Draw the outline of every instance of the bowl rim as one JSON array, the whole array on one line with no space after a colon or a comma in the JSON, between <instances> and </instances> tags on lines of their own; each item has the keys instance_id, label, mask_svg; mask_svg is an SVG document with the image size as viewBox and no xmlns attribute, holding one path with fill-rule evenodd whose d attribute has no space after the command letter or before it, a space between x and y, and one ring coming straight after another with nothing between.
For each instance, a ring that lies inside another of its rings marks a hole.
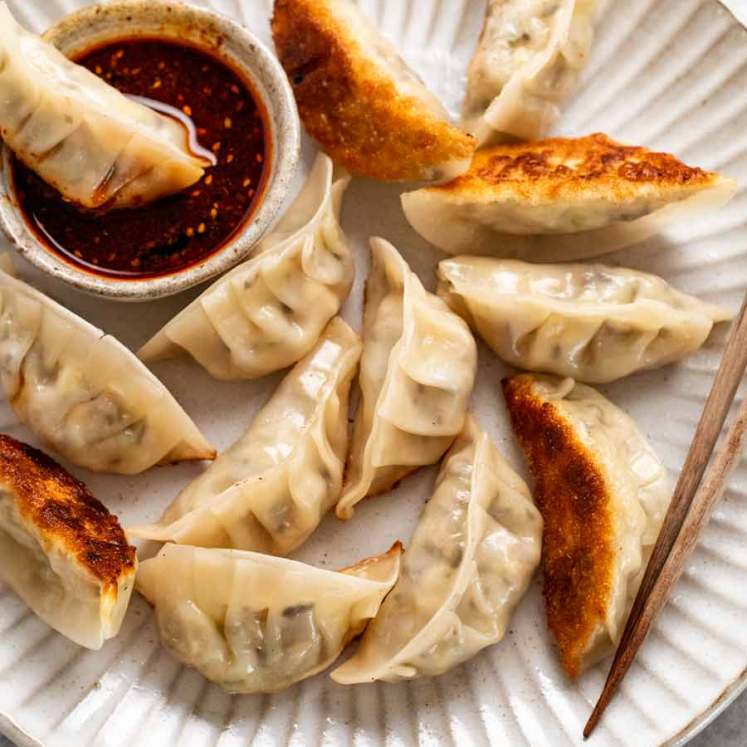
<instances>
[{"instance_id":1,"label":"bowl rim","mask_svg":"<svg viewBox=\"0 0 747 747\"><path fill-rule=\"evenodd\" d=\"M151 15L159 7L172 25L181 17L196 19L217 30L229 41L234 41L242 53L231 55L241 62L240 72L249 77L255 93L266 111L272 135L271 164L266 176L264 191L253 213L220 248L196 263L171 273L139 279L122 279L88 272L49 250L29 226L16 197L12 176L10 148L1 142L0 179L0 227L16 250L37 268L87 294L122 301L147 301L176 294L213 278L229 270L247 257L274 223L287 197L298 167L301 141L300 122L293 93L284 70L271 50L252 31L226 16L179 0L114 0L84 7L63 17L44 32L43 37L76 28L81 30L81 40L100 32L99 21L120 13L133 14L134 28L121 36L138 37L137 14L146 10Z\"/></svg>"}]
</instances>

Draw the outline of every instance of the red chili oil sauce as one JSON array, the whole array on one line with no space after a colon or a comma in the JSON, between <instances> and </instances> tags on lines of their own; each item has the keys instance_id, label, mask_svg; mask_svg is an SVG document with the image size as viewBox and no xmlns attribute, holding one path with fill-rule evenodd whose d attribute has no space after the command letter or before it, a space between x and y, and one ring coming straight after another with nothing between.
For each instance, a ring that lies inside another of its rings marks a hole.
<instances>
[{"instance_id":1,"label":"red chili oil sauce","mask_svg":"<svg viewBox=\"0 0 747 747\"><path fill-rule=\"evenodd\" d=\"M97 274L128 279L169 274L199 262L219 249L252 215L261 198L265 180L265 170L271 155L266 113L246 82L223 62L198 48L163 39L133 39L100 46L75 59L125 94L153 101L153 107L166 112L172 106L194 128L200 147L215 155L216 165L207 167L201 180L186 190L142 207L100 211L88 211L64 200L60 194L17 160L13 161L13 177L19 204L33 230L46 246L69 262Z\"/></svg>"}]
</instances>

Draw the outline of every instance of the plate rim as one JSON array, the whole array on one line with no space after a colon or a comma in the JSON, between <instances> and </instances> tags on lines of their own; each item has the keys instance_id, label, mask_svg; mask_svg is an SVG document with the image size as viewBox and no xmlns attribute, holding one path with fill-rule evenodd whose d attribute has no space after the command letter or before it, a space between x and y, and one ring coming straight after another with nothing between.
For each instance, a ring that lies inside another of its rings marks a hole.
<instances>
[{"instance_id":1,"label":"plate rim","mask_svg":"<svg viewBox=\"0 0 747 747\"><path fill-rule=\"evenodd\" d=\"M721 693L707 708L694 718L679 732L666 742L659 747L683 747L696 736L719 717L747 688L747 666Z\"/></svg>"},{"instance_id":2,"label":"plate rim","mask_svg":"<svg viewBox=\"0 0 747 747\"><path fill-rule=\"evenodd\" d=\"M681 730L667 741L660 743L659 747L683 747L708 726L712 723L747 689L747 666L722 692L709 706L694 718ZM45 747L44 743L40 741L27 732L6 712L0 710L0 733L18 747Z\"/></svg>"},{"instance_id":3,"label":"plate rim","mask_svg":"<svg viewBox=\"0 0 747 747\"><path fill-rule=\"evenodd\" d=\"M46 747L40 742L23 729L8 713L0 710L0 733L18 747Z\"/></svg>"},{"instance_id":4,"label":"plate rim","mask_svg":"<svg viewBox=\"0 0 747 747\"><path fill-rule=\"evenodd\" d=\"M722 691L708 706L692 719L681 730L660 744L656 747L683 747L712 723L747 690L747 665ZM0 734L9 740L18 747L46 747L45 743L40 741L25 730L8 712L0 710ZM747 29L747 0L716 0L741 26ZM92 5L103 0L85 0ZM193 0L184 0L189 4Z\"/></svg>"}]
</instances>

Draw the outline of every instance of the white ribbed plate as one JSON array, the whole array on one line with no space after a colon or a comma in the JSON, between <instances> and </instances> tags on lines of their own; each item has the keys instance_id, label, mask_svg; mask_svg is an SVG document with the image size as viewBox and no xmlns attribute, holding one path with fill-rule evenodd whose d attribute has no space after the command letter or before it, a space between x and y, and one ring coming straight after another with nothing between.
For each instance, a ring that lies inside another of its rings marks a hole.
<instances>
[{"instance_id":1,"label":"white ribbed plate","mask_svg":"<svg viewBox=\"0 0 747 747\"><path fill-rule=\"evenodd\" d=\"M547 747L581 744L581 728L606 674L603 665L572 685L560 671L546 631L537 582L518 611L506 640L445 677L398 685L337 686L323 674L280 695L230 697L192 671L183 668L159 647L151 613L140 598L134 599L121 635L97 653L83 651L45 627L9 591L0 589L0 728L23 745L134 747L281 745L493 745ZM727 208L618 255L614 260L659 273L683 289L737 309L747 279L747 33L717 0L613 0L601 17L592 57L577 96L568 106L558 131L579 134L602 129L617 138L675 152L689 162L737 177L743 188ZM684 740L743 685L747 661L747 471L742 464L674 595L590 746L631 745L646 747ZM467 62L479 30L483 3L479 0L361 0L362 4L449 106L456 112ZM674 473L679 469L723 347L722 329L701 353L679 366L630 378L604 390L636 419ZM433 482L432 468L405 481L393 494L364 502L349 525L329 518L298 557L333 567L385 548L397 537L407 541L418 510ZM234 384L217 383L188 362L161 363L156 370L213 441L223 448L235 439L280 379ZM356 246L359 275L345 315L359 325L361 287L366 267L365 238L379 232L397 244L430 288L438 255L407 226L398 207L398 188L355 180L346 199L343 222ZM155 518L198 466L161 468L136 478L97 476L75 470L126 523ZM189 299L187 295L143 306L124 306L84 297L36 275L33 282L135 348ZM484 347L474 405L478 416L518 467L521 463L508 431L498 382L505 369ZM80 4L79 0L10 0L20 21L39 30ZM267 39L271 0L214 0L204 3L239 19ZM26 440L34 440L2 404L0 428Z\"/></svg>"}]
</instances>

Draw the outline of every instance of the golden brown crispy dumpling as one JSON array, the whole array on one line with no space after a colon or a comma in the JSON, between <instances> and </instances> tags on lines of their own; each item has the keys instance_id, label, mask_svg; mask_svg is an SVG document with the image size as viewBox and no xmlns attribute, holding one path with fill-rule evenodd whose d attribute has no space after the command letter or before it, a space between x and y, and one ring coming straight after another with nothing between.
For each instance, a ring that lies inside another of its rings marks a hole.
<instances>
[{"instance_id":1,"label":"golden brown crispy dumpling","mask_svg":"<svg viewBox=\"0 0 747 747\"><path fill-rule=\"evenodd\" d=\"M133 589L137 563L135 548L129 545L116 517L91 495L88 489L42 452L0 433L0 579L8 584L34 612L50 626L80 645L92 649L100 649L105 640L117 635Z\"/></svg>"},{"instance_id":2,"label":"golden brown crispy dumpling","mask_svg":"<svg viewBox=\"0 0 747 747\"><path fill-rule=\"evenodd\" d=\"M475 146L473 138L452 125L443 106L399 56L396 50L374 27L350 0L276 0L272 22L273 37L278 54L293 87L300 115L308 132L334 160L355 174L383 180L433 180L450 179L467 170Z\"/></svg>"},{"instance_id":3,"label":"golden brown crispy dumpling","mask_svg":"<svg viewBox=\"0 0 747 747\"><path fill-rule=\"evenodd\" d=\"M617 143L602 133L574 139L555 138L529 143L496 146L477 153L468 173L446 184L427 187L402 195L402 205L408 220L423 237L448 253L485 254L548 261L562 261L599 255L644 240L676 220L692 216L698 210L719 207L732 197L737 186L733 180L687 165L671 155Z\"/></svg>"},{"instance_id":4,"label":"golden brown crispy dumpling","mask_svg":"<svg viewBox=\"0 0 747 747\"><path fill-rule=\"evenodd\" d=\"M672 494L666 469L632 419L595 390L570 379L525 374L503 380L503 388L513 427L535 479L534 496L544 520L542 564L548 625L558 644L564 669L572 678L612 651L619 640Z\"/></svg>"}]
</instances>

